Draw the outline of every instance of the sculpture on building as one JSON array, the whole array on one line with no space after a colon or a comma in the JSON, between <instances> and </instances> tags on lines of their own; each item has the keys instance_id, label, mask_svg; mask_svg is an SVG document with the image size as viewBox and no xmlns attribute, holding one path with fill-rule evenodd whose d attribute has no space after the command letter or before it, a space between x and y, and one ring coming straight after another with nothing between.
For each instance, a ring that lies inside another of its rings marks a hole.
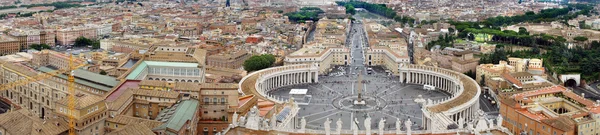
<instances>
[{"instance_id":1,"label":"sculpture on building","mask_svg":"<svg viewBox=\"0 0 600 135\"><path fill-rule=\"evenodd\" d=\"M305 117L302 117L300 123L300 132L304 132L305 130L306 125L306 121Z\"/></svg>"},{"instance_id":2,"label":"sculpture on building","mask_svg":"<svg viewBox=\"0 0 600 135\"><path fill-rule=\"evenodd\" d=\"M238 112L234 112L234 114L232 116L232 123L234 127L236 127L238 123L237 124L238 120L238 116L239 117L237 113Z\"/></svg>"},{"instance_id":3,"label":"sculpture on building","mask_svg":"<svg viewBox=\"0 0 600 135\"><path fill-rule=\"evenodd\" d=\"M359 131L358 126L359 122L355 116L354 123L350 125L352 125L352 127L351 127L353 131L353 135L358 135L358 129Z\"/></svg>"},{"instance_id":4,"label":"sculpture on building","mask_svg":"<svg viewBox=\"0 0 600 135\"><path fill-rule=\"evenodd\" d=\"M337 131L336 129L336 134L339 134L337 135L341 134L342 127L343 121L342 123L341 118L338 118L337 122L336 123L336 127Z\"/></svg>"},{"instance_id":5,"label":"sculpture on building","mask_svg":"<svg viewBox=\"0 0 600 135\"><path fill-rule=\"evenodd\" d=\"M379 135L383 135L384 133L385 121L387 121L383 118L380 119L382 120L380 120L378 125L379 131Z\"/></svg>"},{"instance_id":6,"label":"sculpture on building","mask_svg":"<svg viewBox=\"0 0 600 135\"><path fill-rule=\"evenodd\" d=\"M243 116L241 116L239 121L238 124L239 126L244 127L245 127L245 117Z\"/></svg>"},{"instance_id":7,"label":"sculpture on building","mask_svg":"<svg viewBox=\"0 0 600 135\"><path fill-rule=\"evenodd\" d=\"M473 124L472 123L474 122L467 122L467 129L469 132L473 132L474 131Z\"/></svg>"},{"instance_id":8,"label":"sculpture on building","mask_svg":"<svg viewBox=\"0 0 600 135\"><path fill-rule=\"evenodd\" d=\"M434 104L432 100L431 99L427 99L427 105L433 105Z\"/></svg>"},{"instance_id":9,"label":"sculpture on building","mask_svg":"<svg viewBox=\"0 0 600 135\"><path fill-rule=\"evenodd\" d=\"M497 122L496 126L501 127L502 126L503 118L501 115L498 115L497 120L496 118Z\"/></svg>"},{"instance_id":10,"label":"sculpture on building","mask_svg":"<svg viewBox=\"0 0 600 135\"><path fill-rule=\"evenodd\" d=\"M331 128L330 130L331 126L330 128L331 120L328 118L327 117L325 123L324 121L324 126L326 134L326 135L330 135L330 134Z\"/></svg>"},{"instance_id":11,"label":"sculpture on building","mask_svg":"<svg viewBox=\"0 0 600 135\"><path fill-rule=\"evenodd\" d=\"M371 135L371 119L369 115L368 114L366 119L365 117L364 124L366 132L365 134L367 135Z\"/></svg>"},{"instance_id":12,"label":"sculpture on building","mask_svg":"<svg viewBox=\"0 0 600 135\"><path fill-rule=\"evenodd\" d=\"M494 123L492 119L485 119L487 120L489 125L488 128L493 128L494 127Z\"/></svg>"},{"instance_id":13,"label":"sculpture on building","mask_svg":"<svg viewBox=\"0 0 600 135\"><path fill-rule=\"evenodd\" d=\"M462 117L460 117L458 121L458 128L461 129L463 128L465 123L465 119Z\"/></svg>"},{"instance_id":14,"label":"sculpture on building","mask_svg":"<svg viewBox=\"0 0 600 135\"><path fill-rule=\"evenodd\" d=\"M271 129L273 129L277 128L277 120L276 115L272 115L271 119L270 120L270 125Z\"/></svg>"},{"instance_id":15,"label":"sculpture on building","mask_svg":"<svg viewBox=\"0 0 600 135\"><path fill-rule=\"evenodd\" d=\"M259 130L260 122L260 116L258 115L259 111L257 107L255 106L252 108L251 109L249 113L248 111L247 117L246 128L255 130Z\"/></svg>"},{"instance_id":16,"label":"sculpture on building","mask_svg":"<svg viewBox=\"0 0 600 135\"><path fill-rule=\"evenodd\" d=\"M412 122L409 118L405 123L406 132L408 132L405 134L410 135L411 135L412 129L411 128L413 123Z\"/></svg>"},{"instance_id":17,"label":"sculpture on building","mask_svg":"<svg viewBox=\"0 0 600 135\"><path fill-rule=\"evenodd\" d=\"M399 118L397 118L396 125L396 134L400 134L401 130L401 122Z\"/></svg>"},{"instance_id":18,"label":"sculpture on building","mask_svg":"<svg viewBox=\"0 0 600 135\"><path fill-rule=\"evenodd\" d=\"M264 119L263 118L261 128L264 130L268 130L266 131L270 130L270 127L268 121L269 123L269 119Z\"/></svg>"}]
</instances>

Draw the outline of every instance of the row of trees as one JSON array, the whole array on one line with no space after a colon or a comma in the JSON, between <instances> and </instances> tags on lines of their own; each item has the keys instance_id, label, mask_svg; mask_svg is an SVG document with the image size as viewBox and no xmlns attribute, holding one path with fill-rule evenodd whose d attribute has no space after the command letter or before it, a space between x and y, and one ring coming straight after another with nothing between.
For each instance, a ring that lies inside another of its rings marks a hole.
<instances>
[{"instance_id":1,"label":"row of trees","mask_svg":"<svg viewBox=\"0 0 600 135\"><path fill-rule=\"evenodd\" d=\"M0 10L8 9L17 8L17 6L0 6Z\"/></svg>"},{"instance_id":2,"label":"row of trees","mask_svg":"<svg viewBox=\"0 0 600 135\"><path fill-rule=\"evenodd\" d=\"M325 13L324 12L324 11L317 7L304 7L299 10L300 11L294 12L290 12L283 15L288 16L288 19L295 22L299 22L301 23L307 21L305 20L310 20L315 21L319 20L319 14Z\"/></svg>"},{"instance_id":3,"label":"row of trees","mask_svg":"<svg viewBox=\"0 0 600 135\"><path fill-rule=\"evenodd\" d=\"M451 35L446 34L443 36L440 34L438 38L438 40L432 41L428 43L426 48L429 49L436 45L440 45L442 47L439 49L442 49L446 47L453 47L456 37L455 37Z\"/></svg>"},{"instance_id":4,"label":"row of trees","mask_svg":"<svg viewBox=\"0 0 600 135\"><path fill-rule=\"evenodd\" d=\"M341 1L335 1L338 5L346 7L347 13L353 14L356 12L354 8L362 8L367 10L370 12L389 18L401 23L404 24L408 23L412 25L415 21L415 19L407 16L398 16L394 10L390 8L389 8L384 4L376 4L359 1L351 1L347 2ZM350 8L353 11L349 11Z\"/></svg>"},{"instance_id":5,"label":"row of trees","mask_svg":"<svg viewBox=\"0 0 600 135\"><path fill-rule=\"evenodd\" d=\"M54 6L55 8L55 10L60 9L76 7L82 7L83 5L71 3L72 2L55 2L51 3L37 4L23 5L19 6L21 7L25 7L30 8L30 7L47 6Z\"/></svg>"},{"instance_id":6,"label":"row of trees","mask_svg":"<svg viewBox=\"0 0 600 135\"><path fill-rule=\"evenodd\" d=\"M560 8L546 9L541 11L537 14L531 11L529 11L522 15L513 16L507 17L503 16L491 17L480 22L460 22L450 21L451 24L455 26L458 31L460 32L468 28L478 29L485 28L495 29L500 30L500 27L519 23L526 22L535 22L533 23L545 22L560 21L565 22L568 20L575 18L579 15L589 15L594 11L592 6L585 4L571 4L564 8Z\"/></svg>"},{"instance_id":7,"label":"row of trees","mask_svg":"<svg viewBox=\"0 0 600 135\"><path fill-rule=\"evenodd\" d=\"M51 47L49 45L45 44L33 44L29 46L31 47L29 48L34 49L39 51L42 50L47 49L51 49Z\"/></svg>"},{"instance_id":8,"label":"row of trees","mask_svg":"<svg viewBox=\"0 0 600 135\"><path fill-rule=\"evenodd\" d=\"M507 17L502 16L492 17L485 20L482 23L488 26L498 27L503 26L510 25L523 22L533 22L537 23L542 22L548 22L560 20L563 21L569 20L575 18L579 15L590 15L590 11L592 11L593 7L589 5L583 4L571 4L564 8L560 8L546 9L542 10L537 14L532 11L529 11L522 15L519 15ZM576 11L574 13L569 11Z\"/></svg>"},{"instance_id":9,"label":"row of trees","mask_svg":"<svg viewBox=\"0 0 600 135\"><path fill-rule=\"evenodd\" d=\"M256 71L270 67L275 63L276 59L274 55L268 54L264 54L262 55L256 55L251 57L244 62L243 66L245 70L249 72Z\"/></svg>"}]
</instances>

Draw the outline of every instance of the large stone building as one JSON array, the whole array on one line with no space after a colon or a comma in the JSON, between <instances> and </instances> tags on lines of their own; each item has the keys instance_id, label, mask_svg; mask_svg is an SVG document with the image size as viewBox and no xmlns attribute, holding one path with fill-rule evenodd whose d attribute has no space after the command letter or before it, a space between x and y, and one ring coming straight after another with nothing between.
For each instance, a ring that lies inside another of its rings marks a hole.
<instances>
[{"instance_id":1,"label":"large stone building","mask_svg":"<svg viewBox=\"0 0 600 135\"><path fill-rule=\"evenodd\" d=\"M369 48L365 52L365 65L372 66L382 66L388 70L395 75L399 74L399 70L403 65L411 63L408 54L408 49L406 41L397 34L391 31L391 30L384 26L375 22L366 22L363 24L366 34L367 32L367 39L369 44Z\"/></svg>"},{"instance_id":2,"label":"large stone building","mask_svg":"<svg viewBox=\"0 0 600 135\"><path fill-rule=\"evenodd\" d=\"M318 42L319 42L325 46L330 46L330 47L342 45L345 45L347 36L348 31L349 33L351 21L348 19L331 19L323 18L318 21L314 32L314 40Z\"/></svg>"},{"instance_id":3,"label":"large stone building","mask_svg":"<svg viewBox=\"0 0 600 135\"><path fill-rule=\"evenodd\" d=\"M122 53L128 53L133 52L137 50L144 50L153 45L175 45L175 42L170 40L161 39L153 38L130 38L124 39L117 38L113 39L106 39L100 40L100 48L110 51Z\"/></svg>"},{"instance_id":4,"label":"large stone building","mask_svg":"<svg viewBox=\"0 0 600 135\"><path fill-rule=\"evenodd\" d=\"M194 99L189 99L187 100L183 100L179 102L179 103L168 108L163 109L159 114L159 116L155 119L158 121L164 122L163 124L151 130L156 133L161 134L179 134L177 135L187 134L191 135L198 134L196 130L196 123L198 123L200 114L199 112L200 105L198 100Z\"/></svg>"},{"instance_id":5,"label":"large stone building","mask_svg":"<svg viewBox=\"0 0 600 135\"><path fill-rule=\"evenodd\" d=\"M600 125L600 109L598 106L600 102L595 102L588 100L581 96L574 93L562 86L553 86L547 88L515 94L501 99L500 113L504 120L502 124L514 134L524 133L529 134L558 134L573 135L577 134L582 135L594 135L599 133L598 129Z\"/></svg>"},{"instance_id":6,"label":"large stone building","mask_svg":"<svg viewBox=\"0 0 600 135\"><path fill-rule=\"evenodd\" d=\"M50 50L43 50L41 51L32 53L33 58L32 59L32 64L34 67L38 67L49 66L60 69L65 69L69 68L69 62L68 55L54 51ZM84 64L84 60L74 58L73 65L74 67Z\"/></svg>"},{"instance_id":7,"label":"large stone building","mask_svg":"<svg viewBox=\"0 0 600 135\"><path fill-rule=\"evenodd\" d=\"M56 102L56 110L53 110L55 114L64 118L73 117L75 124L74 128L76 134L83 135L97 135L104 134L105 119L109 116L106 105L103 98L98 96L82 94L75 94L75 108L69 109L69 98L62 98Z\"/></svg>"},{"instance_id":8,"label":"large stone building","mask_svg":"<svg viewBox=\"0 0 600 135\"><path fill-rule=\"evenodd\" d=\"M56 38L57 44L62 45L73 45L78 37L84 37L90 39L96 39L98 35L97 34L97 29L93 27L87 26L77 26L73 27L70 27L56 30Z\"/></svg>"},{"instance_id":9,"label":"large stone building","mask_svg":"<svg viewBox=\"0 0 600 135\"><path fill-rule=\"evenodd\" d=\"M3 35L0 35L0 55L4 56L5 55L13 54L19 52L20 48L19 41L11 37Z\"/></svg>"},{"instance_id":10,"label":"large stone building","mask_svg":"<svg viewBox=\"0 0 600 135\"><path fill-rule=\"evenodd\" d=\"M511 73L516 71L514 66L508 65L509 64L505 61L500 61L499 64L480 64L476 69L476 80L477 82L481 82L482 79L488 79L493 77L497 77L504 73Z\"/></svg>"},{"instance_id":11,"label":"large stone building","mask_svg":"<svg viewBox=\"0 0 600 135\"><path fill-rule=\"evenodd\" d=\"M56 109L55 103L67 96L67 76L62 74L57 75L57 76L41 81L27 85L16 87L5 91L0 94L1 97L7 99L20 106L28 109L39 117L42 118L50 116L52 111ZM76 92L85 94L91 96L96 96L101 97L105 95L118 83L115 78L104 76L80 69L74 70L75 78L75 88ZM25 78L34 77L42 73L53 72L55 69L45 66L36 69L19 63L3 63L1 71L3 76L2 81L4 84L12 82Z\"/></svg>"},{"instance_id":12,"label":"large stone building","mask_svg":"<svg viewBox=\"0 0 600 135\"><path fill-rule=\"evenodd\" d=\"M208 56L206 59L206 65L209 66L220 68L241 69L243 65L244 61L251 57L251 54L244 50L242 50L238 51L226 52Z\"/></svg>"},{"instance_id":13,"label":"large stone building","mask_svg":"<svg viewBox=\"0 0 600 135\"><path fill-rule=\"evenodd\" d=\"M293 53L287 56L284 61L284 65L301 64L315 64L319 66L319 73L325 73L329 72L329 69L334 65L348 65L352 63L350 55L350 49L343 47L327 47L323 46L319 43L313 43L312 46L305 44L304 47Z\"/></svg>"},{"instance_id":14,"label":"large stone building","mask_svg":"<svg viewBox=\"0 0 600 135\"><path fill-rule=\"evenodd\" d=\"M205 70L201 64L195 63L172 62L152 61L139 61L137 65L121 77L130 80L156 80L174 82L204 82L205 76Z\"/></svg>"}]
</instances>

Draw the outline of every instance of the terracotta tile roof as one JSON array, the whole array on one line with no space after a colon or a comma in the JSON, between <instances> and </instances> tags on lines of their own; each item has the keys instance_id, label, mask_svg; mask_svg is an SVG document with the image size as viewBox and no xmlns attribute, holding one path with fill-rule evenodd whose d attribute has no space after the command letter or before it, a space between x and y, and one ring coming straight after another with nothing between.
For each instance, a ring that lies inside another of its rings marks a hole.
<instances>
[{"instance_id":1,"label":"terracotta tile roof","mask_svg":"<svg viewBox=\"0 0 600 135\"><path fill-rule=\"evenodd\" d=\"M538 121L547 119L550 118L543 113L538 113L536 114L532 113L525 109L520 109L515 111L518 112L516 113L522 114L522 115L534 120Z\"/></svg>"},{"instance_id":2,"label":"terracotta tile roof","mask_svg":"<svg viewBox=\"0 0 600 135\"><path fill-rule=\"evenodd\" d=\"M520 87L524 86L523 85L521 82L510 74L506 73L503 73L501 76L505 79L511 83L516 85Z\"/></svg>"},{"instance_id":3,"label":"terracotta tile roof","mask_svg":"<svg viewBox=\"0 0 600 135\"><path fill-rule=\"evenodd\" d=\"M549 125L554 128L567 132L567 131L571 131L575 130L575 128L576 122L570 118L568 117L559 117L555 119L548 119L542 120L542 122L548 125Z\"/></svg>"},{"instance_id":4,"label":"terracotta tile roof","mask_svg":"<svg viewBox=\"0 0 600 135\"><path fill-rule=\"evenodd\" d=\"M253 98L254 98L254 95L248 95L241 97L237 100L239 100L238 102L238 106L240 107L247 103L248 102Z\"/></svg>"},{"instance_id":5,"label":"terracotta tile roof","mask_svg":"<svg viewBox=\"0 0 600 135\"><path fill-rule=\"evenodd\" d=\"M104 99L101 97L93 95L79 94L78 94L74 96L76 105L75 106L76 109L81 109L95 104L100 102L104 102ZM63 98L57 101L56 102L56 103L67 106L69 101L68 98Z\"/></svg>"},{"instance_id":6,"label":"terracotta tile roof","mask_svg":"<svg viewBox=\"0 0 600 135\"><path fill-rule=\"evenodd\" d=\"M65 133L68 129L68 125L66 121L61 118L49 118L44 124L44 121L35 116L30 112L26 109L18 109L20 110L5 113L0 115L0 127L6 130L6 134L25 135L53 135Z\"/></svg>"},{"instance_id":7,"label":"terracotta tile roof","mask_svg":"<svg viewBox=\"0 0 600 135\"><path fill-rule=\"evenodd\" d=\"M479 85L472 79L463 74L458 73L454 72L447 72L454 74L460 78L459 81L461 81L463 84L464 91L459 95L455 98L451 100L441 104L438 104L428 108L431 112L440 112L448 110L452 108L463 104L466 103L477 95L478 92L480 92Z\"/></svg>"},{"instance_id":8,"label":"terracotta tile roof","mask_svg":"<svg viewBox=\"0 0 600 135\"><path fill-rule=\"evenodd\" d=\"M151 135L155 134L151 129L138 123L133 123L135 124L129 124L122 128L109 133L106 134L108 135Z\"/></svg>"},{"instance_id":9,"label":"terracotta tile roof","mask_svg":"<svg viewBox=\"0 0 600 135\"><path fill-rule=\"evenodd\" d=\"M118 109L125 105L126 106L128 106L124 104L130 99L133 98L133 92L129 89L125 89L122 94L114 100L108 101L108 100L106 101L107 105L107 108L110 110L120 110Z\"/></svg>"},{"instance_id":10,"label":"terracotta tile roof","mask_svg":"<svg viewBox=\"0 0 600 135\"><path fill-rule=\"evenodd\" d=\"M174 91L167 91L151 90L135 89L131 89L133 95L139 95L153 97L171 98L177 98L179 95L179 93Z\"/></svg>"},{"instance_id":11,"label":"terracotta tile roof","mask_svg":"<svg viewBox=\"0 0 600 135\"><path fill-rule=\"evenodd\" d=\"M159 121L146 119L129 116L123 115L118 115L112 118L107 118L106 121L116 123L127 125L133 124L137 124L141 125L150 129L157 127L163 124L163 123Z\"/></svg>"},{"instance_id":12,"label":"terracotta tile roof","mask_svg":"<svg viewBox=\"0 0 600 135\"><path fill-rule=\"evenodd\" d=\"M531 77L534 75L528 72L514 72L516 73L511 73L510 75L516 78L521 77Z\"/></svg>"},{"instance_id":13,"label":"terracotta tile roof","mask_svg":"<svg viewBox=\"0 0 600 135\"><path fill-rule=\"evenodd\" d=\"M139 86L147 86L162 87L166 87L166 83L164 81L152 80L142 80L139 84Z\"/></svg>"}]
</instances>

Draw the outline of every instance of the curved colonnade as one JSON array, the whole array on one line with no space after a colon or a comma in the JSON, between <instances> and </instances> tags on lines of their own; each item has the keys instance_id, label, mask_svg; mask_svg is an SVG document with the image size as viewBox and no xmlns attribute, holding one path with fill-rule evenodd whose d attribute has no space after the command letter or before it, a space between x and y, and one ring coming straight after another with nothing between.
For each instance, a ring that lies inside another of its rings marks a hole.
<instances>
[{"instance_id":1,"label":"curved colonnade","mask_svg":"<svg viewBox=\"0 0 600 135\"><path fill-rule=\"evenodd\" d=\"M400 81L403 82L422 85L432 85L453 95L449 98L427 103L423 108L423 126L427 130L419 131L413 131L413 133L434 133L438 131L448 131L448 125L461 123L461 118L464 124L477 118L477 112L479 108L478 98L481 93L479 85L471 78L461 73L450 70L435 67L412 65L407 65L400 69ZM265 69L251 73L242 79L239 84L240 86L239 92L245 95L253 94L259 98L281 104L287 101L265 94L269 91L280 87L308 83L314 83L318 82L318 65L299 64L297 65L290 65ZM308 130L301 132L312 133L319 133L324 132L320 130ZM295 129L277 129L283 132L295 132ZM387 133L394 133L394 131L384 131ZM341 131L345 133L351 133L351 131ZM459 129L463 129L464 125L459 127Z\"/></svg>"},{"instance_id":2,"label":"curved colonnade","mask_svg":"<svg viewBox=\"0 0 600 135\"><path fill-rule=\"evenodd\" d=\"M242 79L239 84L240 86L239 92L245 95L253 94L258 97L262 99L272 101L278 104L280 104L287 101L277 97L265 94L269 91L277 88L286 86L293 85L308 83L314 83L318 82L318 66L314 65L306 64L299 64L297 65L293 65L283 66L265 69L251 73Z\"/></svg>"},{"instance_id":3,"label":"curved colonnade","mask_svg":"<svg viewBox=\"0 0 600 135\"><path fill-rule=\"evenodd\" d=\"M449 98L436 101L432 101L432 103L426 103L422 110L423 110L423 126L428 130L447 130L448 126L452 124L466 123L474 120L478 116L477 112L479 109L479 105L478 98L481 93L481 88L473 79L461 73L446 69L427 66L411 65L407 65L400 69L400 81L413 84L426 85L430 85L434 86L438 89L445 91L453 95ZM459 128L463 128L466 125L459 125Z\"/></svg>"}]
</instances>

